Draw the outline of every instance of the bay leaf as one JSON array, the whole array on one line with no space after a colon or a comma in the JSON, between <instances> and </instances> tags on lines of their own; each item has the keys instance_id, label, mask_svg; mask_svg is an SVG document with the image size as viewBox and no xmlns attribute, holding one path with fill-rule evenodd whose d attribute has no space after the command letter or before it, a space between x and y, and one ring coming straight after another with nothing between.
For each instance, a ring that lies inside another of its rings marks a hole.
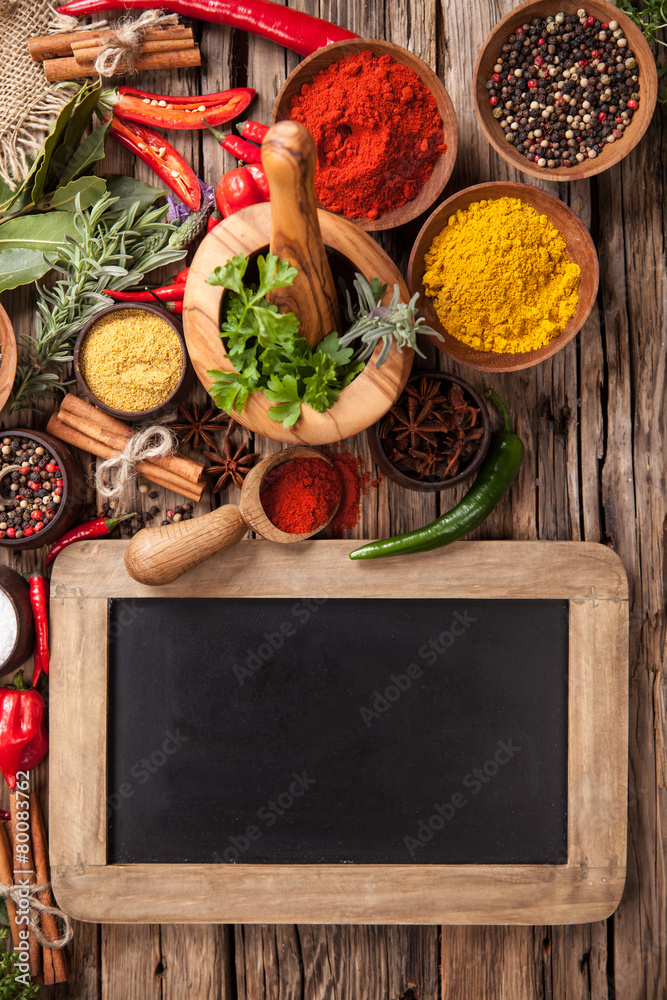
<instances>
[{"instance_id":1,"label":"bay leaf","mask_svg":"<svg viewBox=\"0 0 667 1000\"><path fill-rule=\"evenodd\" d=\"M80 209L84 210L95 204L104 195L106 188L106 181L102 178L91 176L84 176L58 187L52 194L44 196L36 207L43 211L51 209L72 212L76 211L75 200L78 193L81 197Z\"/></svg>"},{"instance_id":2,"label":"bay leaf","mask_svg":"<svg viewBox=\"0 0 667 1000\"><path fill-rule=\"evenodd\" d=\"M74 178L81 170L73 171L69 168L73 158L78 156L79 151L83 144L82 139L86 130L90 124L102 90L101 79L95 83L87 84L79 92L77 104L74 108L61 139L54 153L49 167L48 178L45 189L49 190L58 185Z\"/></svg>"},{"instance_id":3,"label":"bay leaf","mask_svg":"<svg viewBox=\"0 0 667 1000\"><path fill-rule=\"evenodd\" d=\"M45 275L50 269L50 265L45 261L42 252L34 250L22 249L12 249L10 250L0 250L0 292L12 289L22 285L29 284Z\"/></svg>"},{"instance_id":4,"label":"bay leaf","mask_svg":"<svg viewBox=\"0 0 667 1000\"><path fill-rule=\"evenodd\" d=\"M127 211L135 202L139 201L139 214L143 213L160 197L165 194L164 190L134 178L121 175L106 175L107 185L107 193L118 200L111 209L114 215Z\"/></svg>"},{"instance_id":5,"label":"bay leaf","mask_svg":"<svg viewBox=\"0 0 667 1000\"><path fill-rule=\"evenodd\" d=\"M44 190L52 157L66 129L79 97L80 91L77 92L70 101L65 105L52 125L37 156L27 180L31 188L31 196L34 203L41 197Z\"/></svg>"},{"instance_id":6,"label":"bay leaf","mask_svg":"<svg viewBox=\"0 0 667 1000\"><path fill-rule=\"evenodd\" d=\"M48 252L54 250L54 244L62 243L67 235L75 236L76 232L72 213L67 211L52 211L45 214L31 214L10 220L0 225L0 251L21 249Z\"/></svg>"},{"instance_id":7,"label":"bay leaf","mask_svg":"<svg viewBox=\"0 0 667 1000\"><path fill-rule=\"evenodd\" d=\"M67 164L61 176L59 184L63 184L78 177L104 157L106 134L110 126L110 121L93 130L89 136L81 142L76 151Z\"/></svg>"}]
</instances>

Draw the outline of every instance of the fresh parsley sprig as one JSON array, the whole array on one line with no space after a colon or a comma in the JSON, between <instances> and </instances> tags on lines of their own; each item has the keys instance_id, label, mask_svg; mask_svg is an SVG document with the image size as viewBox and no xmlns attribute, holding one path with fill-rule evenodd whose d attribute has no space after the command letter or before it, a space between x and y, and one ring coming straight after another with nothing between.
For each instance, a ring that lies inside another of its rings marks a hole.
<instances>
[{"instance_id":1,"label":"fresh parsley sprig","mask_svg":"<svg viewBox=\"0 0 667 1000\"><path fill-rule=\"evenodd\" d=\"M231 414L234 409L241 412L250 395L256 391L263 391L270 403L269 416L287 428L295 424L300 417L302 402L319 412L325 412L337 399L341 390L363 369L364 364L355 358L353 348L340 348L338 334L332 331L321 340L314 351L299 333L299 320L292 312L282 313L266 297L270 291L291 285L298 272L288 263L270 253L257 258L259 283L255 285L244 282L249 258L239 254L214 271L207 281L211 284L223 286L227 291L226 311L220 334L225 340L228 358L234 365L235 371L209 371L209 375L213 380L210 393L217 406Z\"/></svg>"}]
</instances>

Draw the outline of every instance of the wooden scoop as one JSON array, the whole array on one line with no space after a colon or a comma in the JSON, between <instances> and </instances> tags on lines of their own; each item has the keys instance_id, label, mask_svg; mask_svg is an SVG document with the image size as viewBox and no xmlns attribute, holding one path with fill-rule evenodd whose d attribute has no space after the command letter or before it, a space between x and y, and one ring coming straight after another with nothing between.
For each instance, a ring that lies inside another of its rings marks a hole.
<instances>
[{"instance_id":1,"label":"wooden scoop","mask_svg":"<svg viewBox=\"0 0 667 1000\"><path fill-rule=\"evenodd\" d=\"M320 230L314 188L316 153L314 140L306 128L298 122L284 120L270 127L262 143L262 163L268 179L271 198L271 221L270 252L287 261L299 271L293 285L270 292L268 298L284 312L292 311L300 318L300 334L313 347L332 330L341 333L341 320L335 288Z\"/></svg>"},{"instance_id":2,"label":"wooden scoop","mask_svg":"<svg viewBox=\"0 0 667 1000\"><path fill-rule=\"evenodd\" d=\"M263 508L260 497L261 485L266 475L276 467L295 458L316 458L332 464L323 454L311 448L297 447L286 449L264 459L251 469L243 484L239 505L225 505L200 517L138 532L127 545L124 558L127 573L138 582L151 586L167 584L216 553L231 548L241 540L249 527L269 540L282 543L290 543L305 540L326 526L338 510L338 500L328 520L310 532L298 534L283 532L270 521Z\"/></svg>"}]
</instances>

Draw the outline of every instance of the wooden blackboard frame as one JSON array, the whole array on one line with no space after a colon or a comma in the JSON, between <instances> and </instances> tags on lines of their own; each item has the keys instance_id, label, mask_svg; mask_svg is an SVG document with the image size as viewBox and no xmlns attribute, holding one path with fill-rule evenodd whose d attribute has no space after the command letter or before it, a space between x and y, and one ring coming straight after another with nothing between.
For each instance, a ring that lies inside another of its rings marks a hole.
<instances>
[{"instance_id":1,"label":"wooden blackboard frame","mask_svg":"<svg viewBox=\"0 0 667 1000\"><path fill-rule=\"evenodd\" d=\"M628 718L628 583L620 558L601 544L570 542L461 542L440 551L358 564L345 558L358 541L311 541L283 547L264 540L245 540L235 549L205 563L170 585L152 589L132 581L123 568L124 541L84 542L65 551L55 563L51 592L52 667L50 682L50 833L53 888L59 905L74 918L93 922L566 924L602 920L617 907L625 882ZM568 775L568 857L566 865L277 865L107 864L107 599L150 597L324 597L553 598L569 600Z\"/></svg>"}]
</instances>

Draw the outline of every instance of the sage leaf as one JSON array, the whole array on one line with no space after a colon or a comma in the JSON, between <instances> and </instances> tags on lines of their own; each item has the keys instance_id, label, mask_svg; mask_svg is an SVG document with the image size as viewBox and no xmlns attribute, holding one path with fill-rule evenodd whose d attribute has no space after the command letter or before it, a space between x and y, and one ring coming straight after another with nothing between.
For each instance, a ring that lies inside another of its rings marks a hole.
<instances>
[{"instance_id":1,"label":"sage leaf","mask_svg":"<svg viewBox=\"0 0 667 1000\"><path fill-rule=\"evenodd\" d=\"M102 178L91 176L84 176L59 187L50 195L44 196L36 207L42 211L52 209L70 212L74 212L77 207L75 201L77 195L81 195L79 209L84 210L92 206L104 195L106 188L106 181Z\"/></svg>"},{"instance_id":2,"label":"sage leaf","mask_svg":"<svg viewBox=\"0 0 667 1000\"><path fill-rule=\"evenodd\" d=\"M44 256L40 251L23 249L13 249L9 250L0 250L0 293L35 281L44 276L50 269L50 264L45 260Z\"/></svg>"},{"instance_id":3,"label":"sage leaf","mask_svg":"<svg viewBox=\"0 0 667 1000\"><path fill-rule=\"evenodd\" d=\"M138 214L142 214L160 197L164 195L164 190L134 178L121 175L106 175L107 191L110 196L117 199L111 210L114 215L127 212L133 204L138 203Z\"/></svg>"},{"instance_id":4,"label":"sage leaf","mask_svg":"<svg viewBox=\"0 0 667 1000\"><path fill-rule=\"evenodd\" d=\"M72 213L64 211L35 215L28 215L10 220L0 225L0 251L22 249L46 252L53 250L54 244L63 243L67 235L75 236L76 230Z\"/></svg>"}]
</instances>

